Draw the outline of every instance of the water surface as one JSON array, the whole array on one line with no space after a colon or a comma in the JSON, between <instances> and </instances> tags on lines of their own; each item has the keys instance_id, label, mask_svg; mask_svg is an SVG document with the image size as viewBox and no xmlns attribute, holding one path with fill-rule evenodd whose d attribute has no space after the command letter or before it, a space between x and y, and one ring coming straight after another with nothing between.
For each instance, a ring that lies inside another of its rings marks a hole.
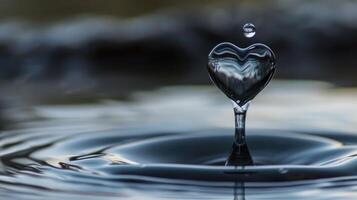
<instances>
[{"instance_id":1,"label":"water surface","mask_svg":"<svg viewBox=\"0 0 357 200\"><path fill-rule=\"evenodd\" d=\"M25 108L9 108L9 117L15 121L11 127L1 132L0 137L1 172L0 179L0 193L2 197L16 199L84 199L242 199L354 199L357 177L357 139L354 112L357 106L354 100L357 94L351 89L335 89L326 84L310 82L277 82L256 98L247 117L247 141L256 166L228 167L223 165L229 153L234 134L233 117L230 104L216 89L209 87L170 87L152 91L137 93L132 96L130 101L100 100L96 103L56 105L51 104L31 105Z\"/></svg>"}]
</instances>

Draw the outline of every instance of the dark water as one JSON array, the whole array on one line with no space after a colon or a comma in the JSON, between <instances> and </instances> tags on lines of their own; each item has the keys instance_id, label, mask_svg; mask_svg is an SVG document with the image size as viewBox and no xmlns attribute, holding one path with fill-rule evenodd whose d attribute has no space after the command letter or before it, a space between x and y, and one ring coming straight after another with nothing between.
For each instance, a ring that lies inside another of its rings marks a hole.
<instances>
[{"instance_id":1,"label":"dark water","mask_svg":"<svg viewBox=\"0 0 357 200\"><path fill-rule=\"evenodd\" d=\"M247 140L255 165L243 167L224 166L234 137L234 128L224 127L218 118L229 124L233 123L224 114L231 109L228 105L216 104L222 100L203 89L176 89L171 88L170 92L160 91L152 95L138 95L138 99L145 100L125 103L106 102L106 106L91 105L86 107L82 105L62 106L37 106L30 112L33 120L18 122L16 128L2 132L0 136L0 153L1 157L0 194L5 199L183 199L353 199L357 187L357 134L351 133L329 130L325 127L309 128L309 123L303 128L290 125L289 130L278 126L261 128L253 123L247 130ZM261 121L254 113L265 113L263 108L270 108L271 104L257 102L257 110L252 111L252 120ZM262 122L272 121L273 116L264 115ZM275 97L272 89L265 98ZM277 109L276 118L282 117L281 110ZM172 103L172 99L180 99L182 103ZM337 115L331 117L331 123L337 119ZM203 117L198 120L195 113ZM320 100L320 105L324 104L325 100ZM180 111L184 107L191 109ZM297 94L302 91L306 91L297 89ZM158 98L162 101L154 103ZM310 125L313 115L310 115ZM205 100L201 97L210 97ZM206 113L215 113L210 116Z\"/></svg>"}]
</instances>

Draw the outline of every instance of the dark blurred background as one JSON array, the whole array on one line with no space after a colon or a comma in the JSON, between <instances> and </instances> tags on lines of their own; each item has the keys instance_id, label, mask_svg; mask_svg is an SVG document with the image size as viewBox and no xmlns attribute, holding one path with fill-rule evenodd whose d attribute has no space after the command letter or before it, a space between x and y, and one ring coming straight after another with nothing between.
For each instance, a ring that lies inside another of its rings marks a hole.
<instances>
[{"instance_id":1,"label":"dark blurred background","mask_svg":"<svg viewBox=\"0 0 357 200\"><path fill-rule=\"evenodd\" d=\"M209 84L206 70L207 54L218 42L229 41L243 47L256 42L266 43L274 50L278 57L276 79L322 80L330 82L338 86L357 86L357 1L349 0L326 0L322 1L298 0L285 0L263 1L252 0L236 1L192 0L188 1L158 0L59 0L55 1L41 0L1 0L0 13L0 77L3 94L20 94L27 97L54 96L58 99L62 97L90 96L94 95L102 97L113 96L123 97L132 91L169 85L194 84ZM242 27L247 21L255 24L257 31L255 38L248 39L243 36Z\"/></svg>"}]
</instances>

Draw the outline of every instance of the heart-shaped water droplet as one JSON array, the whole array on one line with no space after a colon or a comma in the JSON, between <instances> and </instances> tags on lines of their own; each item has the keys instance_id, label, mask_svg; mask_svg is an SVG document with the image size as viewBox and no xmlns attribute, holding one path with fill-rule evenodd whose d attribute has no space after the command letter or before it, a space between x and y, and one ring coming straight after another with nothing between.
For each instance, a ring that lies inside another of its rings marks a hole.
<instances>
[{"instance_id":1,"label":"heart-shaped water droplet","mask_svg":"<svg viewBox=\"0 0 357 200\"><path fill-rule=\"evenodd\" d=\"M264 44L254 44L246 48L240 48L231 43L225 42L213 48L209 55L208 70L210 77L215 84L219 88L232 100L242 107L256 96L270 81L275 71L275 56L272 50Z\"/></svg>"}]
</instances>

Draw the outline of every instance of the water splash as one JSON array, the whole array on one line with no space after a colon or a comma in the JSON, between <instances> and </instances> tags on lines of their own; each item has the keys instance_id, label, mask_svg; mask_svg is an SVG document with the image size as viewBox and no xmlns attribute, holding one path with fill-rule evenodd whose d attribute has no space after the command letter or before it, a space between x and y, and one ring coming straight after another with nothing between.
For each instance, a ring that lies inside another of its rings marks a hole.
<instances>
[{"instance_id":1,"label":"water splash","mask_svg":"<svg viewBox=\"0 0 357 200\"><path fill-rule=\"evenodd\" d=\"M235 141L233 145L233 150L227 161L226 165L252 165L253 161L250 155L245 138L245 125L246 113L250 102L270 81L275 71L275 56L272 50L264 44L254 44L246 48L240 48L231 43L225 42L213 48L209 55L208 67L208 71L211 79L215 84L226 96L232 100L234 109L235 119Z\"/></svg>"}]
</instances>

